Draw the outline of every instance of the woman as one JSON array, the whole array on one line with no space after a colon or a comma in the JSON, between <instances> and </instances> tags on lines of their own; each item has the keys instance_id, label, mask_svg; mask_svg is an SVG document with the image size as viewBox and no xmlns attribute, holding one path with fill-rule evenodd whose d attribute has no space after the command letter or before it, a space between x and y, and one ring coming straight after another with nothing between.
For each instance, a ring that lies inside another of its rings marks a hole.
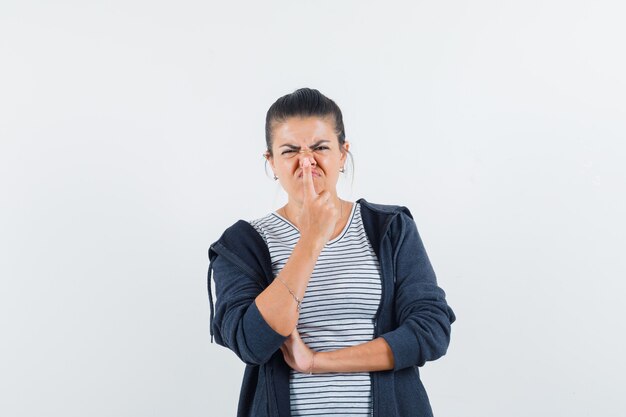
<instances>
[{"instance_id":1,"label":"woman","mask_svg":"<svg viewBox=\"0 0 626 417\"><path fill-rule=\"evenodd\" d=\"M340 108L317 90L304 88L280 98L269 108L266 119L266 159L288 195L288 203L276 211L254 220L235 222L209 249L209 296L211 307L211 332L217 343L230 349L246 364L238 407L238 416L418 416L432 416L428 397L420 380L418 367L445 354L450 340L451 325L456 319L440 288L410 212L406 207L371 203L361 198L354 202L342 200L335 191L338 178L343 173L349 151ZM214 312L211 290L211 270L215 282L216 300Z\"/></svg>"}]
</instances>

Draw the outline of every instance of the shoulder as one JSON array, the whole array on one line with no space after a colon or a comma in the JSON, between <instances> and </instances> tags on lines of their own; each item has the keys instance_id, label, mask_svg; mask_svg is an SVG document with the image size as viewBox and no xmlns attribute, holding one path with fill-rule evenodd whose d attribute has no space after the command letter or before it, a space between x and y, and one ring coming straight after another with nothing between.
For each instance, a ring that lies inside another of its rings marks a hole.
<instances>
[{"instance_id":1,"label":"shoulder","mask_svg":"<svg viewBox=\"0 0 626 417\"><path fill-rule=\"evenodd\" d=\"M360 203L362 210L364 209L369 212L373 215L384 216L394 215L399 213L403 213L407 215L412 218L413 217L410 211L407 207L402 205L388 204L373 203L368 201L363 198L359 198L356 203Z\"/></svg>"},{"instance_id":2,"label":"shoulder","mask_svg":"<svg viewBox=\"0 0 626 417\"><path fill-rule=\"evenodd\" d=\"M413 217L409 209L403 205L372 203L362 198L356 200L361 206L361 215L364 227L370 241L377 251L385 235L391 238L393 246L397 246L399 241L401 241L408 229L415 228Z\"/></svg>"},{"instance_id":3,"label":"shoulder","mask_svg":"<svg viewBox=\"0 0 626 417\"><path fill-rule=\"evenodd\" d=\"M271 221L272 213L267 213L266 215L252 219L240 219L224 230L217 242L225 244L237 243L241 241L246 241L252 238L253 242L251 243L259 243L258 236L265 240L264 233L267 228L268 223Z\"/></svg>"},{"instance_id":4,"label":"shoulder","mask_svg":"<svg viewBox=\"0 0 626 417\"><path fill-rule=\"evenodd\" d=\"M247 220L238 220L224 231L217 241L213 242L210 246L208 252L210 262L214 262L216 258L220 257L239 267L252 276L261 276L267 277L271 275L271 260L268 247L263 238L255 228Z\"/></svg>"},{"instance_id":5,"label":"shoulder","mask_svg":"<svg viewBox=\"0 0 626 417\"><path fill-rule=\"evenodd\" d=\"M235 222L231 226L227 227L218 239L210 245L209 252L209 256L215 255L221 252L230 252L236 254L241 254L266 248L265 241L256 228L252 225L250 221L240 219Z\"/></svg>"},{"instance_id":6,"label":"shoulder","mask_svg":"<svg viewBox=\"0 0 626 417\"><path fill-rule=\"evenodd\" d=\"M356 202L360 204L361 208L361 214L365 223L369 223L370 227L385 229L393 223L397 223L406 224L408 219L409 223L413 221L413 216L409 209L406 206L393 204L385 204L369 202L363 198L359 198Z\"/></svg>"},{"instance_id":7,"label":"shoulder","mask_svg":"<svg viewBox=\"0 0 626 417\"><path fill-rule=\"evenodd\" d=\"M228 240L235 239L247 236L253 234L257 231L252 225L250 221L240 219L233 224L227 228L225 230L220 238L222 241L223 239Z\"/></svg>"},{"instance_id":8,"label":"shoulder","mask_svg":"<svg viewBox=\"0 0 626 417\"><path fill-rule=\"evenodd\" d=\"M261 217L250 220L248 222L256 231L263 239L266 244L268 243L268 236L274 228L275 222L275 216L273 216L271 212Z\"/></svg>"}]
</instances>

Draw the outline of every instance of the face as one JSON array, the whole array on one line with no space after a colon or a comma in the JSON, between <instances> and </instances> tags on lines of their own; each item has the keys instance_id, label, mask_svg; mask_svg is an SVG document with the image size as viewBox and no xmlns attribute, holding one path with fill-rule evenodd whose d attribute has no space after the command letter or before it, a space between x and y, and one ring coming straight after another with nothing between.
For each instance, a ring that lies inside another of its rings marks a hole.
<instances>
[{"instance_id":1,"label":"face","mask_svg":"<svg viewBox=\"0 0 626 417\"><path fill-rule=\"evenodd\" d=\"M272 136L273 140L272 147L273 156L268 158L274 172L291 200L301 202L303 193L302 163L306 157L311 163L311 170L315 189L318 194L325 189L335 197L336 193L336 185L340 172L346 161L349 142L345 141L342 153L334 129L333 120L316 117L292 117L281 123L274 126Z\"/></svg>"}]
</instances>

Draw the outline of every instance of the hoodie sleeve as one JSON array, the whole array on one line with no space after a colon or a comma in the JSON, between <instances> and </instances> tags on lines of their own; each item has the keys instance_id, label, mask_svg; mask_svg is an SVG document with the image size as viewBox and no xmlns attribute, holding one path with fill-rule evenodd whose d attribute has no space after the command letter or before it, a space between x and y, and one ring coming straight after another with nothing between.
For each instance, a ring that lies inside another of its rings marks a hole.
<instances>
[{"instance_id":1,"label":"hoodie sleeve","mask_svg":"<svg viewBox=\"0 0 626 417\"><path fill-rule=\"evenodd\" d=\"M435 360L445 354L450 341L451 325L456 319L454 312L447 304L444 290L438 287L435 274L420 237L414 219L403 213L399 213L398 220L400 227L391 229L391 233L398 233L398 245L394 253L395 276L395 317L399 326L394 330L380 335L389 345L394 355L394 371L411 366L423 366L425 362Z\"/></svg>"},{"instance_id":2,"label":"hoodie sleeve","mask_svg":"<svg viewBox=\"0 0 626 417\"><path fill-rule=\"evenodd\" d=\"M217 343L230 349L245 363L251 365L258 365L266 363L287 338L273 330L261 315L255 303L256 296L260 294L263 289L259 283L223 256L218 255L211 259L209 267L209 296L211 297L210 289L211 269L215 286L216 297L215 308L215 315L210 322L211 329Z\"/></svg>"}]
</instances>

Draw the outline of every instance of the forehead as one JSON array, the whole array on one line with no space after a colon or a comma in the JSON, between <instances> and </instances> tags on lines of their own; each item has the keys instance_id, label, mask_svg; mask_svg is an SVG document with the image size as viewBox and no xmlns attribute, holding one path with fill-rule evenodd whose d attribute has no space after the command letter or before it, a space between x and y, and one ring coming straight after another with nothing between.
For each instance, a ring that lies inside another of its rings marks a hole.
<instances>
[{"instance_id":1,"label":"forehead","mask_svg":"<svg viewBox=\"0 0 626 417\"><path fill-rule=\"evenodd\" d=\"M334 131L334 125L331 119L327 118L313 117L292 117L287 119L283 122L276 125L273 130L274 144L277 146L288 143L301 144L309 144L323 139L333 141L338 140Z\"/></svg>"}]
</instances>

